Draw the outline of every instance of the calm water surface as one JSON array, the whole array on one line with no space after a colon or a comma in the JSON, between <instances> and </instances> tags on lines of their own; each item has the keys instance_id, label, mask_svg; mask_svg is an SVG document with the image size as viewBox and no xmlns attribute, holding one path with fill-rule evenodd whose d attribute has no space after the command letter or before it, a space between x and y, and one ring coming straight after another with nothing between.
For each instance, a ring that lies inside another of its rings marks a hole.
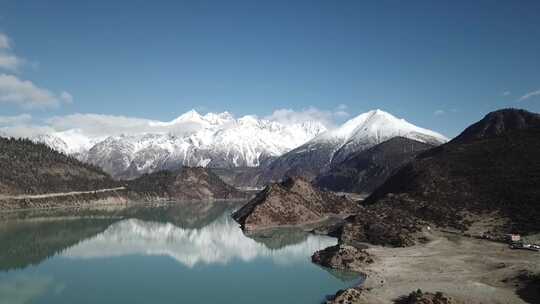
<instances>
[{"instance_id":1,"label":"calm water surface","mask_svg":"<svg viewBox=\"0 0 540 304\"><path fill-rule=\"evenodd\" d=\"M336 238L311 235L295 230L283 230L256 237L246 237L229 215L238 204L199 202L195 203L181 203L158 207L130 207L119 210L79 211L74 215L67 211L48 215L23 214L0 220L0 303L174 303L321 303L327 295L358 282L359 278L355 275L325 270L311 263L310 256L314 251L336 244Z\"/></svg>"}]
</instances>

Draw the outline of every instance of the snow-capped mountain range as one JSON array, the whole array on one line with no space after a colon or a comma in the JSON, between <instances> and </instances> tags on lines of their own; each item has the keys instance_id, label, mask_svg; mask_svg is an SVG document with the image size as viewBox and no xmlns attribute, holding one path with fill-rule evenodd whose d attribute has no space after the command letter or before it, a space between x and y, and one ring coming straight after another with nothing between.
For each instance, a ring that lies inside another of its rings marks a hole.
<instances>
[{"instance_id":1,"label":"snow-capped mountain range","mask_svg":"<svg viewBox=\"0 0 540 304\"><path fill-rule=\"evenodd\" d=\"M353 152L366 149L393 137L401 136L436 145L446 142L447 138L435 132L415 126L386 112L379 110L369 111L349 120L339 127L329 130L319 121L309 121L293 124L285 124L252 116L245 116L237 119L227 112L217 114L213 113L202 115L192 110L169 122L150 121L150 125L154 131L135 134L127 134L104 137L87 136L77 129L37 136L32 139L46 144L59 151L73 155L83 161L99 166L116 178L130 178L163 169L171 169L183 166L197 166L221 168L248 167L261 167L268 168L264 174L266 180L279 179L284 174L301 170L309 171L311 167L327 168L332 162L343 160Z\"/></svg>"},{"instance_id":2,"label":"snow-capped mountain range","mask_svg":"<svg viewBox=\"0 0 540 304\"><path fill-rule=\"evenodd\" d=\"M211 113L202 115L192 110L169 122L150 122L152 129L159 131L134 134L127 134L105 137L87 137L78 130L71 130L36 136L34 140L46 144L59 151L73 155L82 161L97 165L115 177L129 178L163 169L169 169L181 166L227 167L254 167L262 165L296 147L325 131L326 127L321 122L311 121L287 125L253 116L246 116L236 119L227 112L217 114Z\"/></svg>"}]
</instances>

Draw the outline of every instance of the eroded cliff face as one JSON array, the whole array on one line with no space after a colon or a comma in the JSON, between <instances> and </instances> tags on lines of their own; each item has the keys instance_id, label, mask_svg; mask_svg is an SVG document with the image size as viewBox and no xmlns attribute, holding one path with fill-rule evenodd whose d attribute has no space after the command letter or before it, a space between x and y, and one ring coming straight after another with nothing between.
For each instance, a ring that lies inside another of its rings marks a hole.
<instances>
[{"instance_id":1,"label":"eroded cliff face","mask_svg":"<svg viewBox=\"0 0 540 304\"><path fill-rule=\"evenodd\" d=\"M301 178L288 178L281 183L277 183L269 185L247 204L239 210L233 214L234 219L241 224L243 229L250 231L281 226L293 226L312 223L320 221L332 216L337 216L342 217L357 212L359 209L357 203L349 199L316 189L308 181Z\"/></svg>"}]
</instances>

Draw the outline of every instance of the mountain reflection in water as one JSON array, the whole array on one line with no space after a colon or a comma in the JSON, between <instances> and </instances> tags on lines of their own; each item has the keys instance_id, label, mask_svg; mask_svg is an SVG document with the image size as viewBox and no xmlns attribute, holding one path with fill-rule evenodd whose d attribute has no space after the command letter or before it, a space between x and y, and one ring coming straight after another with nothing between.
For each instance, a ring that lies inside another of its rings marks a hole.
<instances>
[{"instance_id":1,"label":"mountain reflection in water","mask_svg":"<svg viewBox=\"0 0 540 304\"><path fill-rule=\"evenodd\" d=\"M102 233L92 238L86 240L64 251L62 256L73 258L93 258L129 255L158 255L169 256L185 266L192 267L198 263L211 264L216 263L225 264L234 259L239 259L247 262L259 257L272 259L277 263L292 263L300 259L304 259L315 251L336 244L336 240L330 237L309 235L302 242L285 246L279 249L272 249L263 244L245 236L239 228L237 223L232 220L228 214L224 214L213 222L199 229L183 229L169 223L146 222L136 219L130 219L115 223Z\"/></svg>"},{"instance_id":2,"label":"mountain reflection in water","mask_svg":"<svg viewBox=\"0 0 540 304\"><path fill-rule=\"evenodd\" d=\"M264 237L258 236L247 237L229 215L240 205L220 202L185 202L151 207L143 206L115 209L77 211L77 217L64 210L62 214L51 214L47 218L42 215L35 219L13 220L3 223L0 227L0 270L15 269L37 264L50 257L56 255L73 259L82 259L112 257L131 255L168 256L190 268L199 263L208 264L225 264L234 259L247 262L257 258L269 258L278 264L290 263L308 257L315 251L336 244L336 239L324 236L312 235L297 229L284 229L266 233Z\"/></svg>"},{"instance_id":3,"label":"mountain reflection in water","mask_svg":"<svg viewBox=\"0 0 540 304\"><path fill-rule=\"evenodd\" d=\"M310 256L314 251L336 244L336 238L309 234L297 229L281 229L254 236L246 236L230 215L240 205L226 202L188 202L162 205L80 210L60 210L23 213L19 219L15 214L1 215L0 226L0 304L53 303L57 304L86 303L261 303L319 303L326 295L358 282L358 276L323 269L311 263Z\"/></svg>"}]
</instances>

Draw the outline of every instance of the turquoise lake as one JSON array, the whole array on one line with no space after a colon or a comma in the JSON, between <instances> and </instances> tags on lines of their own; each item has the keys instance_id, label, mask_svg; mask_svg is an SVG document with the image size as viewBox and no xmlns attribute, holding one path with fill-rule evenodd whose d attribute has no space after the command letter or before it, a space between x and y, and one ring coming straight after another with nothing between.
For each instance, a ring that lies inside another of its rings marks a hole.
<instances>
[{"instance_id":1,"label":"turquoise lake","mask_svg":"<svg viewBox=\"0 0 540 304\"><path fill-rule=\"evenodd\" d=\"M0 304L39 303L307 303L322 303L325 298L340 289L358 283L360 278L354 274L331 271L311 263L310 258L314 251L336 244L336 238L314 235L291 229L275 231L256 237L245 236L230 215L239 204L216 202L194 202L148 207L105 208L100 210L59 211L42 214L29 213L11 214L0 222Z\"/></svg>"}]
</instances>

